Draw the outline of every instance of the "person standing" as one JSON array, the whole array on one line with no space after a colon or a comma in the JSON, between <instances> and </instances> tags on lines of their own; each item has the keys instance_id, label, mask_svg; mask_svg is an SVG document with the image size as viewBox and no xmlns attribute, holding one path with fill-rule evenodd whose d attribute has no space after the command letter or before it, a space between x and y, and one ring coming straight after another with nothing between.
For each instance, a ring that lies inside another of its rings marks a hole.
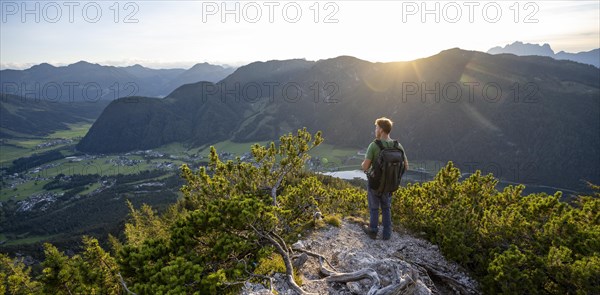
<instances>
[{"instance_id":1,"label":"person standing","mask_svg":"<svg viewBox=\"0 0 600 295\"><path fill-rule=\"evenodd\" d=\"M392 192L378 193L367 184L368 198L368 204L370 216L369 226L363 229L371 239L376 239L379 225L379 211L381 207L381 210L383 231L382 236L384 240L389 240L392 232L391 219L391 206ZM384 148L390 148L394 147L394 140L390 138L390 134L393 124L391 120L385 117L382 117L375 120L375 130L376 140L379 140ZM381 150L376 141L372 141L368 147L364 160L361 165L363 171L368 172L374 162L377 158ZM408 170L408 161L404 152L404 172ZM398 143L400 149L404 151L404 148Z\"/></svg>"}]
</instances>

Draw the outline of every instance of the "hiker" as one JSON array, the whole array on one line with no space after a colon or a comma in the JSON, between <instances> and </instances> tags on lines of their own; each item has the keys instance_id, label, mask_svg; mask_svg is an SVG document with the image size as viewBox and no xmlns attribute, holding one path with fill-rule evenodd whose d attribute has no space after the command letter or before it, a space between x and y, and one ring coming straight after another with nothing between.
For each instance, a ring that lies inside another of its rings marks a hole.
<instances>
[{"instance_id":1,"label":"hiker","mask_svg":"<svg viewBox=\"0 0 600 295\"><path fill-rule=\"evenodd\" d=\"M385 117L375 120L375 131L376 139L368 146L364 161L362 163L362 168L369 176L369 185L367 185L368 197L368 204L370 215L370 219L369 226L365 226L364 230L370 238L375 239L378 233L379 217L379 208L381 208L382 214L383 236L383 240L389 240L392 232L391 223L391 206L392 192L396 189L399 184L399 177L395 188L390 189L384 192L380 192L376 189L372 188L373 169L379 156L381 149L378 145L377 141L379 140L383 148L399 148L402 152L401 157L404 166L402 172L408 170L408 162L402 146L398 142L395 146L395 141L389 137L393 125L392 121Z\"/></svg>"}]
</instances>

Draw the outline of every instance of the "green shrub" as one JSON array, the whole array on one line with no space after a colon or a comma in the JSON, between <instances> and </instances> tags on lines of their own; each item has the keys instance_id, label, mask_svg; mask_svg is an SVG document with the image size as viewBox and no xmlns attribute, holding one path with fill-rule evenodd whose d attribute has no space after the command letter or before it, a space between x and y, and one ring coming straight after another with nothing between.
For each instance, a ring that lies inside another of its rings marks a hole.
<instances>
[{"instance_id":1,"label":"green shrub","mask_svg":"<svg viewBox=\"0 0 600 295\"><path fill-rule=\"evenodd\" d=\"M324 218L325 223L337 227L341 227L342 221L340 217L335 215L329 215Z\"/></svg>"},{"instance_id":2,"label":"green shrub","mask_svg":"<svg viewBox=\"0 0 600 295\"><path fill-rule=\"evenodd\" d=\"M555 294L600 293L600 193L590 196L580 196L572 205L560 201L561 192L551 195L541 193L522 196L524 185L509 186L500 191L496 190L497 180L491 174L484 176L478 171L463 181L459 181L460 172L450 161L436 176L433 181L420 184L410 184L396 192L393 201L394 220L414 231L424 232L430 241L440 246L445 256L458 262L472 271L482 284L485 292L491 294L524 293L528 294L547 293Z\"/></svg>"}]
</instances>

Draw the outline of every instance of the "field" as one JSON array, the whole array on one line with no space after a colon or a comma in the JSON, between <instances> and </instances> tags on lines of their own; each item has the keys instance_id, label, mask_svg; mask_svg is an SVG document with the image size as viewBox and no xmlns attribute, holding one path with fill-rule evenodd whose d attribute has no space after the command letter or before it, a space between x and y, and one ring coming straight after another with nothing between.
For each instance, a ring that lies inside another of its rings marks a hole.
<instances>
[{"instance_id":1,"label":"field","mask_svg":"<svg viewBox=\"0 0 600 295\"><path fill-rule=\"evenodd\" d=\"M61 139L71 140L75 142L86 134L92 124L90 123L79 123L77 124L69 124L70 130L65 130L57 131L45 137L25 137L4 139L0 147L0 165L3 167L10 165L13 160L24 157L28 157L35 153L39 153L73 144L71 143L57 141ZM47 143L48 146L39 146Z\"/></svg>"},{"instance_id":2,"label":"field","mask_svg":"<svg viewBox=\"0 0 600 295\"><path fill-rule=\"evenodd\" d=\"M10 164L13 160L30 155L31 154L29 149L11 145L2 144L1 146L0 144L0 164L3 168L4 167Z\"/></svg>"},{"instance_id":3,"label":"field","mask_svg":"<svg viewBox=\"0 0 600 295\"><path fill-rule=\"evenodd\" d=\"M46 137L48 138L71 138L71 139L79 137L84 137L87 132L91 127L93 123L79 123L77 124L69 124L70 129L68 130L63 130L57 131Z\"/></svg>"},{"instance_id":4,"label":"field","mask_svg":"<svg viewBox=\"0 0 600 295\"><path fill-rule=\"evenodd\" d=\"M101 187L100 183L95 183L90 185L89 185L87 189L79 193L82 195L88 194Z\"/></svg>"},{"instance_id":5,"label":"field","mask_svg":"<svg viewBox=\"0 0 600 295\"><path fill-rule=\"evenodd\" d=\"M178 143L172 143L155 148L152 150L159 152L174 155L192 154L197 153L198 149L199 148L190 148L185 145L185 144L176 142Z\"/></svg>"},{"instance_id":6,"label":"field","mask_svg":"<svg viewBox=\"0 0 600 295\"><path fill-rule=\"evenodd\" d=\"M9 246L31 244L39 242L47 241L55 237L60 236L60 234L56 235L52 235L36 236L29 236L22 238L13 239L6 242L4 245ZM3 240L1 239L0 239L1 242ZM24 236L26 235L25 233Z\"/></svg>"},{"instance_id":7,"label":"field","mask_svg":"<svg viewBox=\"0 0 600 295\"><path fill-rule=\"evenodd\" d=\"M0 201L4 202L10 199L17 201L25 199L30 196L45 192L43 188L44 185L50 181L46 180L44 181L28 181L12 189L2 189L0 193Z\"/></svg>"}]
</instances>

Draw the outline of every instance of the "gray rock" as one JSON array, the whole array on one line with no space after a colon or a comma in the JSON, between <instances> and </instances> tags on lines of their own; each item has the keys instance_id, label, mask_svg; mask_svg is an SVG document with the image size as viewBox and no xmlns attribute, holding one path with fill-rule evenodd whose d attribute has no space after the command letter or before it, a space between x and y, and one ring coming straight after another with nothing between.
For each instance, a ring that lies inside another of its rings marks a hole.
<instances>
[{"instance_id":1,"label":"gray rock","mask_svg":"<svg viewBox=\"0 0 600 295\"><path fill-rule=\"evenodd\" d=\"M444 285L436 286L426 272L415 263L423 263L429 265L473 290L477 290L477 283L466 274L460 271L457 265L446 260L439 251L438 247L424 240L406 235L392 234L392 238L387 241L370 239L362 231L360 225L344 220L341 227L330 226L307 235L304 239L293 244L291 249L306 249L324 256L333 266L335 270L324 264L327 269L341 273L352 273L364 269L371 269L375 271L380 283L380 292L387 287L387 291L396 288L400 284L406 283L402 289L391 292L381 292L385 294L413 294L422 295L435 293L439 294L439 290L449 290ZM373 281L369 278L346 282L329 282L320 271L318 259L310 256L298 271L303 277L302 289L308 292L318 294L346 295L353 294L367 294L373 285ZM295 293L288 285L283 274L274 274L274 281L275 289L278 294L291 294Z\"/></svg>"}]
</instances>

